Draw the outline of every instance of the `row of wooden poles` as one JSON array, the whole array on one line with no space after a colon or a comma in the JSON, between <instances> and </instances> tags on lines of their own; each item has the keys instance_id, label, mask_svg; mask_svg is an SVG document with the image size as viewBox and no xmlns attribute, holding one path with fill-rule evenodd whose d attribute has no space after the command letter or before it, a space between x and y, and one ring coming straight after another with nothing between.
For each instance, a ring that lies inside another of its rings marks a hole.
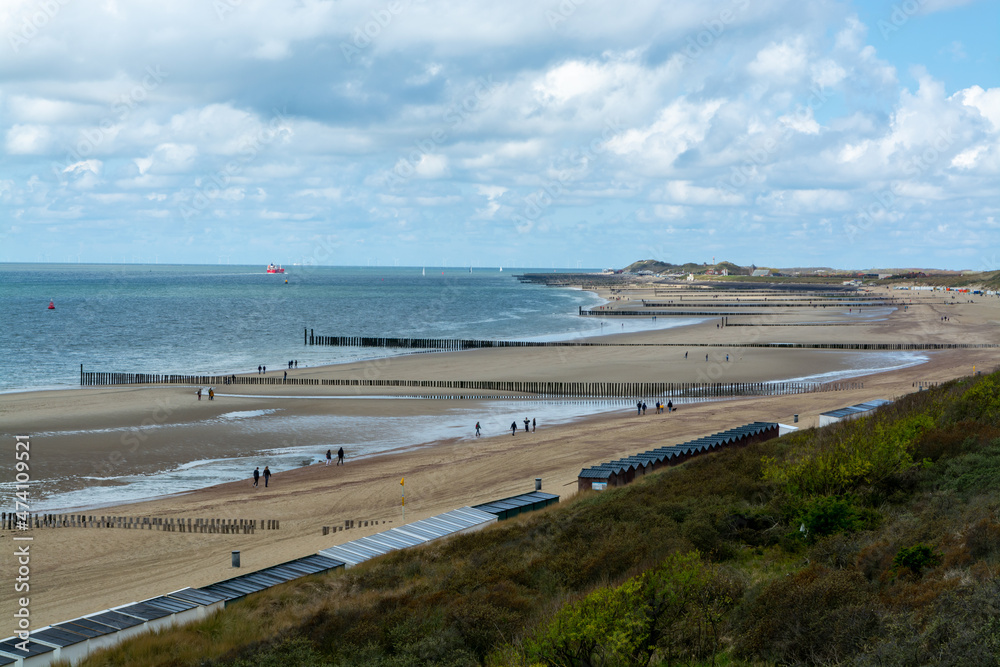
<instances>
[{"instance_id":1,"label":"row of wooden poles","mask_svg":"<svg viewBox=\"0 0 1000 667\"><path fill-rule=\"evenodd\" d=\"M352 336L317 336L308 328L305 332L305 344L324 346L395 348L410 349L433 349L449 351L485 348L528 347L678 347L687 348L710 347L733 348L777 348L863 350L878 351L993 348L1000 347L1000 343L789 343L635 343L576 341L521 341L499 340L374 337ZM641 313L647 317L650 313Z\"/></svg>"},{"instance_id":2,"label":"row of wooden poles","mask_svg":"<svg viewBox=\"0 0 1000 667\"><path fill-rule=\"evenodd\" d=\"M754 313L741 310L672 310L668 311L662 310L620 310L607 307L599 307L588 309L578 307L578 315L583 316L629 317L649 317L653 316L676 317L705 317L763 315L769 314L760 312ZM827 308L827 304L813 304L811 308ZM682 305L677 308L688 308L688 305ZM766 304L768 308L775 304ZM811 306L802 306L806 308Z\"/></svg>"},{"instance_id":3,"label":"row of wooden poles","mask_svg":"<svg viewBox=\"0 0 1000 667\"><path fill-rule=\"evenodd\" d=\"M0 524L7 530L19 530L49 528L110 528L165 531L170 532L234 534L253 534L257 530L276 530L280 528L280 521L276 519L247 519L195 518L112 516L104 516L72 514L22 514L2 512L0 516Z\"/></svg>"},{"instance_id":4,"label":"row of wooden poles","mask_svg":"<svg viewBox=\"0 0 1000 667\"><path fill-rule=\"evenodd\" d=\"M374 526L377 526L381 524L391 523L391 521L365 520L345 520L343 526L322 526L322 535L326 535L355 528Z\"/></svg>"},{"instance_id":5,"label":"row of wooden poles","mask_svg":"<svg viewBox=\"0 0 1000 667\"><path fill-rule=\"evenodd\" d=\"M237 378L237 384L254 384L263 379L275 380L271 384L365 387L383 387L463 390L482 392L499 391L547 397L573 397L606 398L640 397L709 398L743 396L771 396L845 390L863 388L863 382L839 382L829 383L807 382L584 382L465 380L429 380L366 378L330 378L326 379L308 378L265 378L251 376ZM130 384L131 374L101 373L86 373L82 383L88 385L104 385ZM168 381L189 384L216 384L220 378L211 376L166 376L174 379Z\"/></svg>"},{"instance_id":6,"label":"row of wooden poles","mask_svg":"<svg viewBox=\"0 0 1000 667\"><path fill-rule=\"evenodd\" d=\"M840 302L820 301L816 303L795 303L784 301L758 301L711 303L713 302L700 303L679 301L675 302L652 302L642 301L642 307L647 308L676 308L709 307L756 308L782 308L837 307L864 308L871 307L883 307L895 305L906 305L901 302L890 301L876 302Z\"/></svg>"}]
</instances>

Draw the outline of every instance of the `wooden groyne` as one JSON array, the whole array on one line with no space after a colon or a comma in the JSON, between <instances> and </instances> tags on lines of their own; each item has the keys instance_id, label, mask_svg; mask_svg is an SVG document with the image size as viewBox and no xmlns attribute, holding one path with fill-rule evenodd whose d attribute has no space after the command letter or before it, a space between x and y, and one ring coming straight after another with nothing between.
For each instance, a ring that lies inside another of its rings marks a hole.
<instances>
[{"instance_id":1,"label":"wooden groyne","mask_svg":"<svg viewBox=\"0 0 1000 667\"><path fill-rule=\"evenodd\" d=\"M523 394L535 397L634 398L716 398L746 396L765 396L833 391L863 388L863 382L820 383L816 382L567 382L545 381L469 380L432 380L365 378L290 378L286 381L274 377L276 384L379 388L448 389L455 397L460 393L474 393L481 398L509 398L511 394ZM95 373L87 379L90 384L130 384L125 380L136 374ZM177 383L190 384L181 376L170 375L165 377L175 378ZM236 384L242 384L240 380L252 381L260 378L251 377L237 377ZM503 396L497 395L491 396L486 392L505 392ZM207 379L203 376L193 376L200 382Z\"/></svg>"},{"instance_id":2,"label":"wooden groyne","mask_svg":"<svg viewBox=\"0 0 1000 667\"><path fill-rule=\"evenodd\" d=\"M846 307L850 308L889 307L901 305L907 305L900 302L873 302L869 301L847 302L819 300L814 302L764 301L729 302L714 303L710 302L699 303L695 302L687 302L680 300L672 302L650 302L644 300L640 302L644 308L717 308L721 307L729 308L809 308Z\"/></svg>"},{"instance_id":3,"label":"wooden groyne","mask_svg":"<svg viewBox=\"0 0 1000 667\"><path fill-rule=\"evenodd\" d=\"M748 343L718 343L640 342L558 341L528 341L416 338L370 337L352 336L317 336L311 331L305 330L305 345L355 347L369 347L426 350L453 351L477 349L520 347L669 347L692 348L706 347L739 348L823 349L881 351L1000 348L1000 343L771 343L764 342ZM601 314L616 314L622 311L609 311ZM651 313L636 311L647 318ZM736 315L746 315L746 313L732 313Z\"/></svg>"},{"instance_id":4,"label":"wooden groyne","mask_svg":"<svg viewBox=\"0 0 1000 667\"><path fill-rule=\"evenodd\" d=\"M0 513L0 527L5 530L25 530L55 528L83 528L153 530L169 532L221 534L253 534L258 530L276 530L280 528L280 521L276 519L192 518L141 516L124 516L69 514L41 514L9 513Z\"/></svg>"}]
</instances>

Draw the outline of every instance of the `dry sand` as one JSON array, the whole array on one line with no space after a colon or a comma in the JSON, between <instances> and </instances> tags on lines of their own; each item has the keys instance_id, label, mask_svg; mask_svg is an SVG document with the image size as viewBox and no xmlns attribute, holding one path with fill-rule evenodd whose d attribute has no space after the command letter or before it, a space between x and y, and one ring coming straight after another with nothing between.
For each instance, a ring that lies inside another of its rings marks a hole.
<instances>
[{"instance_id":1,"label":"dry sand","mask_svg":"<svg viewBox=\"0 0 1000 667\"><path fill-rule=\"evenodd\" d=\"M83 528L37 529L31 533L31 607L33 628L188 586L195 587L302 556L400 523L400 478L406 477L406 521L531 490L534 478L542 477L544 490L567 497L575 493L578 470L603 461L759 420L792 423L792 414L800 414L800 427L816 426L819 413L873 398L894 398L915 390L916 383L948 380L978 370L993 370L1000 362L999 349L965 349L926 353L930 360L920 366L864 377L864 389L688 405L672 415L636 415L624 410L533 432L444 442L416 451L397 451L338 467L318 465L276 473L267 489L243 481L121 507L86 511L98 515L281 520L281 530L232 535ZM858 353L725 347L705 349L697 344L763 342L999 342L1000 299L972 297L977 303L952 303L952 295L904 292L914 305L892 313L885 321L846 326L715 327L716 319L696 326L615 337L615 342L684 344L678 347L516 348L395 357L341 366L295 370L293 376L592 381L756 381L800 376L844 368ZM11 443L15 433L32 433L32 474L74 477L164 468L205 457L206 442L215 456L263 448L263 443L237 442L220 423L186 428L183 438L171 424L201 422L225 412L278 407L292 414L351 414L377 418L387 407L397 414L446 414L450 401L312 400L292 397L354 392L353 387L237 387L219 389L239 396L197 401L190 387L124 387L16 394L0 396L0 437ZM59 431L131 427L144 422L162 424L133 450L120 434L68 435ZM321 527L340 525L347 519L393 523L322 536ZM771 322L817 322L814 309L786 309ZM230 568L230 550L242 551L243 569ZM823 321L850 322L852 317L827 311ZM12 477L12 454L0 467L7 479ZM1 561L9 573L13 548L7 548ZM624 294L651 299L651 287ZM13 610L13 592L5 594L4 612Z\"/></svg>"}]
</instances>

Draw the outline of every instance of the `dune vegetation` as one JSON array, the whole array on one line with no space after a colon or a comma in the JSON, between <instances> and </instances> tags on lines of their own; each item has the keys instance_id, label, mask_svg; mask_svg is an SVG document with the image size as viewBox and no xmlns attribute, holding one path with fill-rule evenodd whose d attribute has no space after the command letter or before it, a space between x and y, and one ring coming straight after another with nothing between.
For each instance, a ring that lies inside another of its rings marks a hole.
<instances>
[{"instance_id":1,"label":"dune vegetation","mask_svg":"<svg viewBox=\"0 0 1000 667\"><path fill-rule=\"evenodd\" d=\"M250 597L202 622L133 640L89 659L85 665L224 665L234 667L273 665L806 665L988 665L1000 663L1000 373L956 381L905 397L868 417L698 458L617 489L584 493L570 500L475 533L388 555L342 573L306 578Z\"/></svg>"}]
</instances>

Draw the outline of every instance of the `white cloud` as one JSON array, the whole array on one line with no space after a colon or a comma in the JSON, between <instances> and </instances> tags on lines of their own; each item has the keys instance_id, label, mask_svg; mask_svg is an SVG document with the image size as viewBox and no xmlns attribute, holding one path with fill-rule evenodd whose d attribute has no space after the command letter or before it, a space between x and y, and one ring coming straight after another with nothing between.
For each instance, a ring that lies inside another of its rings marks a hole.
<instances>
[{"instance_id":1,"label":"white cloud","mask_svg":"<svg viewBox=\"0 0 1000 667\"><path fill-rule=\"evenodd\" d=\"M64 168L61 172L71 174L81 174L88 172L95 174L99 174L104 164L99 160L91 159L77 162Z\"/></svg>"},{"instance_id":2,"label":"white cloud","mask_svg":"<svg viewBox=\"0 0 1000 667\"><path fill-rule=\"evenodd\" d=\"M802 106L793 113L781 116L778 119L783 125L797 132L805 134L818 134L820 131L820 127L814 117L812 108Z\"/></svg>"},{"instance_id":3,"label":"white cloud","mask_svg":"<svg viewBox=\"0 0 1000 667\"><path fill-rule=\"evenodd\" d=\"M27 125L15 124L6 133L6 151L11 154L30 155L42 155L49 151L52 143L52 136L49 128L45 126L32 124Z\"/></svg>"},{"instance_id":4,"label":"white cloud","mask_svg":"<svg viewBox=\"0 0 1000 667\"><path fill-rule=\"evenodd\" d=\"M736 194L717 188L697 186L688 181L671 181L653 195L671 203L690 205L737 205L743 203L743 198Z\"/></svg>"},{"instance_id":5,"label":"white cloud","mask_svg":"<svg viewBox=\"0 0 1000 667\"><path fill-rule=\"evenodd\" d=\"M448 157L438 154L423 154L413 167L416 174L421 177L432 179L442 177L448 173Z\"/></svg>"},{"instance_id":6,"label":"white cloud","mask_svg":"<svg viewBox=\"0 0 1000 667\"><path fill-rule=\"evenodd\" d=\"M753 76L771 81L779 81L793 79L803 74L807 66L807 57L805 41L801 36L791 40L786 40L779 43L772 43L758 52L746 68Z\"/></svg>"}]
</instances>

